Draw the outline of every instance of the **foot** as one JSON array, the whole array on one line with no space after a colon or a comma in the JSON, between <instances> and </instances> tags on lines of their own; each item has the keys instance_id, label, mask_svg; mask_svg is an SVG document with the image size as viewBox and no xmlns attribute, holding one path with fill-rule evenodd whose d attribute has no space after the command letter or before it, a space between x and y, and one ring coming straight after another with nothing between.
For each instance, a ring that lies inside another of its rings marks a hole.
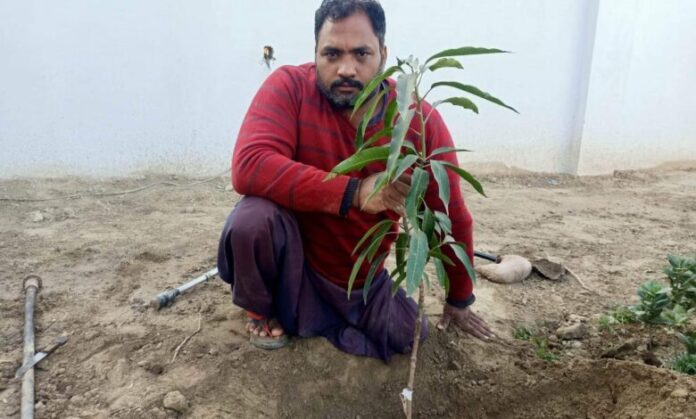
<instances>
[{"instance_id":1,"label":"foot","mask_svg":"<svg viewBox=\"0 0 696 419\"><path fill-rule=\"evenodd\" d=\"M246 328L250 335L250 341L253 345L263 349L276 349L281 348L287 345L288 339L282 327L276 319L267 319L247 311L248 321Z\"/></svg>"}]
</instances>

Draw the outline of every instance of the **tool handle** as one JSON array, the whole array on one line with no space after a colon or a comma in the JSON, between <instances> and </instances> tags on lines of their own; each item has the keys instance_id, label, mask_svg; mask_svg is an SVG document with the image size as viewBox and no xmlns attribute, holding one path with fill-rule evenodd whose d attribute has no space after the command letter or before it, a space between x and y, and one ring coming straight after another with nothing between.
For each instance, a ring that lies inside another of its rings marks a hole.
<instances>
[{"instance_id":1,"label":"tool handle","mask_svg":"<svg viewBox=\"0 0 696 419\"><path fill-rule=\"evenodd\" d=\"M474 253L476 257L482 258L493 262L498 263L500 262L500 257L496 255L491 254L479 251L475 251Z\"/></svg>"},{"instance_id":2,"label":"tool handle","mask_svg":"<svg viewBox=\"0 0 696 419\"><path fill-rule=\"evenodd\" d=\"M179 289L173 288L175 289L170 289L166 290L159 294L151 301L151 305L154 309L158 310L164 307L171 305L180 293Z\"/></svg>"}]
</instances>

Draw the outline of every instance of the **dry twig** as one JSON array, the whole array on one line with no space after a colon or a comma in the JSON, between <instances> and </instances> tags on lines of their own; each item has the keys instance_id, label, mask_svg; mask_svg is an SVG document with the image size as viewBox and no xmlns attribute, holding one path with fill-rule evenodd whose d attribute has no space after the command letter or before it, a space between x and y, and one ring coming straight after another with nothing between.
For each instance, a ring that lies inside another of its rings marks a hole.
<instances>
[{"instance_id":1,"label":"dry twig","mask_svg":"<svg viewBox=\"0 0 696 419\"><path fill-rule=\"evenodd\" d=\"M174 362L179 352L184 345L194 336L201 331L202 313L199 313L199 315L198 328L190 335L185 338L177 347L170 362L170 364Z\"/></svg>"},{"instance_id":2,"label":"dry twig","mask_svg":"<svg viewBox=\"0 0 696 419\"><path fill-rule=\"evenodd\" d=\"M565 267L566 272L570 274L572 277L576 279L576 280L582 288L588 291L594 293L598 293L595 290L587 286L582 280L579 276L569 269L570 268Z\"/></svg>"}]
</instances>

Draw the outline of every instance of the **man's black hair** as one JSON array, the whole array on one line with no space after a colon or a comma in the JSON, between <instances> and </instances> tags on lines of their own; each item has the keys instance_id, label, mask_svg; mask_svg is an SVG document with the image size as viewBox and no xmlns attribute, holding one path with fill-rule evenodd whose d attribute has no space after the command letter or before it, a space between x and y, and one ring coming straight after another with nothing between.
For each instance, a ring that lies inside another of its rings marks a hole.
<instances>
[{"instance_id":1,"label":"man's black hair","mask_svg":"<svg viewBox=\"0 0 696 419\"><path fill-rule=\"evenodd\" d=\"M379 41L380 47L384 47L384 42L386 30L386 24L384 10L378 1L374 0L324 0L315 13L315 45L318 41L318 35L323 25L328 18L334 21L346 18L357 12L362 12L366 14L370 21L374 32Z\"/></svg>"}]
</instances>

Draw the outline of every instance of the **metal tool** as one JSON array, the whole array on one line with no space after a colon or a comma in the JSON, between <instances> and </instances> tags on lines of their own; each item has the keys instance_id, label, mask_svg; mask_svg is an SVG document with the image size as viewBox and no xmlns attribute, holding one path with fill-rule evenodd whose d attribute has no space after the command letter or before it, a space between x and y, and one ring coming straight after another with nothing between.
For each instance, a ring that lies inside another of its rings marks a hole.
<instances>
[{"instance_id":1,"label":"metal tool","mask_svg":"<svg viewBox=\"0 0 696 419\"><path fill-rule=\"evenodd\" d=\"M41 361L49 355L59 347L63 345L67 342L68 338L67 336L59 336L52 345L45 349L36 353L33 358L30 362L23 365L16 371L15 378L20 378L30 369L31 369Z\"/></svg>"},{"instance_id":2,"label":"metal tool","mask_svg":"<svg viewBox=\"0 0 696 419\"><path fill-rule=\"evenodd\" d=\"M189 289L212 278L218 274L218 268L214 268L176 288L171 288L164 291L157 295L150 303L151 307L159 311L162 307L167 307L173 304L175 300L180 294ZM500 257L482 252L476 251L475 256L482 258L498 263L501 261Z\"/></svg>"},{"instance_id":3,"label":"metal tool","mask_svg":"<svg viewBox=\"0 0 696 419\"><path fill-rule=\"evenodd\" d=\"M500 256L487 253L479 251L475 251L474 253L476 257L482 258L488 260L492 262L498 263L502 260Z\"/></svg>"},{"instance_id":4,"label":"metal tool","mask_svg":"<svg viewBox=\"0 0 696 419\"><path fill-rule=\"evenodd\" d=\"M30 275L24 279L23 287L26 295L25 310L24 339L24 357L23 364L28 364L33 360L35 348L34 329L34 307L38 291L41 287L41 278L36 275ZM33 419L34 415L34 403L35 399L34 382L34 370L30 367L27 372L23 375L21 390L21 419Z\"/></svg>"},{"instance_id":5,"label":"metal tool","mask_svg":"<svg viewBox=\"0 0 696 419\"><path fill-rule=\"evenodd\" d=\"M212 278L218 274L218 269L214 268L176 288L166 290L158 295L151 301L150 305L157 310L170 305L175 301L176 297L185 291L195 286Z\"/></svg>"}]
</instances>

